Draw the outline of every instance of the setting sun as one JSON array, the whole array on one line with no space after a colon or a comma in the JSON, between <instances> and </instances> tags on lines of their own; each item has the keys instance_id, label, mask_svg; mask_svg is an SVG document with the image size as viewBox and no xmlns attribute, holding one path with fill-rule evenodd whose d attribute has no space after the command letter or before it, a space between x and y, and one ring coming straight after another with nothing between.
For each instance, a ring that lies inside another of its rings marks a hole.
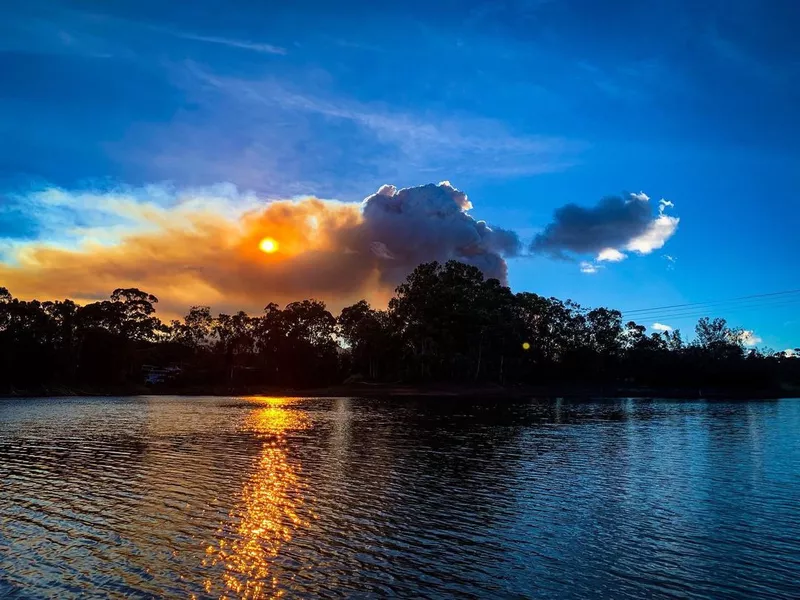
<instances>
[{"instance_id":1,"label":"setting sun","mask_svg":"<svg viewBox=\"0 0 800 600\"><path fill-rule=\"evenodd\" d=\"M259 244L259 248L262 252L270 254L276 252L279 246L277 241L272 238L267 237L261 240Z\"/></svg>"}]
</instances>

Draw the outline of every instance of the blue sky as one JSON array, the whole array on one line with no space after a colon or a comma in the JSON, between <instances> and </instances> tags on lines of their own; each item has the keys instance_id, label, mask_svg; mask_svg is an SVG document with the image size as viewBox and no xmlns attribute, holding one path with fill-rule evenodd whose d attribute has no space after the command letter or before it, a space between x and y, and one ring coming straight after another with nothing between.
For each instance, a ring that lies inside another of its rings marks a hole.
<instances>
[{"instance_id":1,"label":"blue sky","mask_svg":"<svg viewBox=\"0 0 800 600\"><path fill-rule=\"evenodd\" d=\"M607 195L638 192L672 201L680 226L662 248L584 273L576 263L538 255L509 259L511 288L628 310L713 300L799 288L796 261L800 210L795 195L800 183L800 41L796 34L800 4L790 1L661 1L523 0L500 2L390 2L288 3L196 1L191 4L165 1L46 2L32 0L3 7L0 27L0 252L27 242L55 240L66 230L120 226L119 215L101 219L77 205L33 202L29 195L44 188L109 190L124 186L140 190L182 190L234 183L233 205L248 191L266 199L308 195L357 202L387 183L401 188L446 180L469 194L475 216L530 240L552 221L554 210L570 202L590 207ZM799 304L717 311L777 349L800 345ZM690 331L695 318L673 318L666 323Z\"/></svg>"}]
</instances>

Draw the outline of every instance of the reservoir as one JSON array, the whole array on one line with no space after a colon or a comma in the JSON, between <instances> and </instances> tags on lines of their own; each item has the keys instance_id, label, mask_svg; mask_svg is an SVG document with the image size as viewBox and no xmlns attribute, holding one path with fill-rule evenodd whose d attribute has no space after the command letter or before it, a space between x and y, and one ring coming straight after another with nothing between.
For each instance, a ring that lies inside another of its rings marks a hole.
<instances>
[{"instance_id":1,"label":"reservoir","mask_svg":"<svg viewBox=\"0 0 800 600\"><path fill-rule=\"evenodd\" d=\"M155 396L151 397L0 399L0 598L275 598L279 597L570 598L787 598L800 598L800 400L716 401L639 399L511 401L419 398L397 399Z\"/></svg>"}]
</instances>

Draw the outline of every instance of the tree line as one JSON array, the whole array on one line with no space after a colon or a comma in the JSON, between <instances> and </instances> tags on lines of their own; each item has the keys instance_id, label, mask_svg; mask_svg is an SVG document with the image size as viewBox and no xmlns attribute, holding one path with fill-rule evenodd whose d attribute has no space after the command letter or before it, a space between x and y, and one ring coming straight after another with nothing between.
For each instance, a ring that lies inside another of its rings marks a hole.
<instances>
[{"instance_id":1,"label":"tree line","mask_svg":"<svg viewBox=\"0 0 800 600\"><path fill-rule=\"evenodd\" d=\"M729 326L724 319L700 318L692 341L685 340L679 330L647 334L646 326L624 321L621 312L606 308L584 308L576 303L525 292L514 293L495 279L486 279L478 268L454 261L423 263L398 287L386 310L375 309L363 300L346 308L336 318L320 300L304 300L281 307L270 302L257 317L243 312L213 315L210 306L193 306L183 319L164 323L155 315L157 298L136 288L114 290L109 299L81 306L70 300L41 302L19 300L0 287L0 391L62 388L106 388L143 385L151 372L162 373L152 382L174 389L268 386L292 388L313 387L361 380L392 383L446 382L459 384L542 385L561 384L669 387L775 388L800 384L800 359L781 353L745 349L743 332Z\"/></svg>"}]
</instances>

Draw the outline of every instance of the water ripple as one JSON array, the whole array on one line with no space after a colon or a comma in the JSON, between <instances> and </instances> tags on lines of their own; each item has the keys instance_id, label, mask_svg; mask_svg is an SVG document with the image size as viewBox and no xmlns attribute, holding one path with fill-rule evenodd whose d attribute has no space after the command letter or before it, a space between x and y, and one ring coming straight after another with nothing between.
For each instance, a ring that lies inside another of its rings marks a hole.
<instances>
[{"instance_id":1,"label":"water ripple","mask_svg":"<svg viewBox=\"0 0 800 600\"><path fill-rule=\"evenodd\" d=\"M0 400L0 598L173 597L179 598L378 597L478 598L800 598L800 401L714 402L641 400L492 402L419 399L392 402L350 399L142 397Z\"/></svg>"}]
</instances>

